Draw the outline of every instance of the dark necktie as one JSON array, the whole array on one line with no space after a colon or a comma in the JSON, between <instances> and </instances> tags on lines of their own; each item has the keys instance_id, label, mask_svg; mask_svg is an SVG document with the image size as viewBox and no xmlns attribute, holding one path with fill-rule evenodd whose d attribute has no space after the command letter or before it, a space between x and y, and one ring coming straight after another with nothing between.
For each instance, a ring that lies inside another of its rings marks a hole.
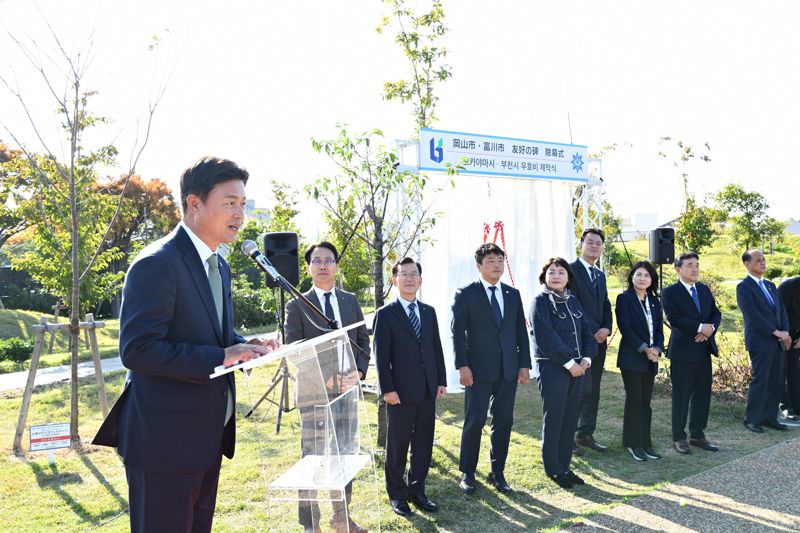
<instances>
[{"instance_id":1,"label":"dark necktie","mask_svg":"<svg viewBox=\"0 0 800 533\"><path fill-rule=\"evenodd\" d=\"M416 307L416 303L413 302L408 305L408 317L413 329L414 329L417 339L421 341L421 325L415 311Z\"/></svg>"},{"instance_id":2,"label":"dark necktie","mask_svg":"<svg viewBox=\"0 0 800 533\"><path fill-rule=\"evenodd\" d=\"M593 287L595 288L597 287L598 279L597 273L595 267L591 266L589 270L591 282Z\"/></svg>"},{"instance_id":3,"label":"dark necktie","mask_svg":"<svg viewBox=\"0 0 800 533\"><path fill-rule=\"evenodd\" d=\"M698 313L701 313L701 306L698 294L696 288L697 287L693 285L690 290L691 296L698 311Z\"/></svg>"},{"instance_id":4,"label":"dark necktie","mask_svg":"<svg viewBox=\"0 0 800 533\"><path fill-rule=\"evenodd\" d=\"M222 327L223 315L222 282L219 270L218 257L216 254L212 254L207 260L209 266L208 277L213 298L220 327Z\"/></svg>"},{"instance_id":5,"label":"dark necktie","mask_svg":"<svg viewBox=\"0 0 800 533\"><path fill-rule=\"evenodd\" d=\"M327 318L335 322L335 316L333 308L331 303L331 299L332 293L327 291L324 295L325 302L324 305L324 312Z\"/></svg>"},{"instance_id":6,"label":"dark necktie","mask_svg":"<svg viewBox=\"0 0 800 533\"><path fill-rule=\"evenodd\" d=\"M770 306L774 308L775 304L773 299L765 285L763 279L762 279L760 280L759 281L759 285L766 298L770 305Z\"/></svg>"},{"instance_id":7,"label":"dark necktie","mask_svg":"<svg viewBox=\"0 0 800 533\"><path fill-rule=\"evenodd\" d=\"M489 289L491 292L490 303L491 301L491 306L496 323L498 327L502 327L502 313L500 308L499 303L496 297L496 293L497 287L493 286L490 286Z\"/></svg>"}]
</instances>

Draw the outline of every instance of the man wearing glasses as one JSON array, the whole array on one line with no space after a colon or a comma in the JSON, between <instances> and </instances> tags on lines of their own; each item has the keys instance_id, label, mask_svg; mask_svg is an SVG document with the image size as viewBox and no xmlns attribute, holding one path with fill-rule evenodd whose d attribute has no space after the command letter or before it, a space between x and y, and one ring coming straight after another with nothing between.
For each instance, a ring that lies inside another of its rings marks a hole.
<instances>
[{"instance_id":1,"label":"man wearing glasses","mask_svg":"<svg viewBox=\"0 0 800 533\"><path fill-rule=\"evenodd\" d=\"M340 328L365 320L355 295L334 287L338 268L338 251L332 243L324 241L310 246L304 254L308 272L314 285L304 295L330 319L335 320ZM366 376L370 353L370 344L367 328L363 325L348 331L356 368L349 368L349 361L340 361L341 366L334 376L322 369L330 397L345 392L358 384ZM286 305L285 328L285 344L315 338L329 331L328 326L318 319L298 300L293 300ZM333 501L334 514L330 526L337 531L361 532L366 530L349 518L346 507L350 501L352 485L348 484L346 488L346 502ZM310 496L307 501L299 501L299 522L307 532L322 530L319 523L320 511L317 502ZM314 439L305 434L307 428L303 428L303 454L314 453Z\"/></svg>"}]
</instances>

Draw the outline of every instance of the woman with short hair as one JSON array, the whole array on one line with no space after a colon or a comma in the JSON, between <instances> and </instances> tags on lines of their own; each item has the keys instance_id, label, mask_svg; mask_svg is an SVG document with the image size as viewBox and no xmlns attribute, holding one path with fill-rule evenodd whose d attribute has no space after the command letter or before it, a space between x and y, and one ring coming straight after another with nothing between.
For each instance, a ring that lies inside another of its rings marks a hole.
<instances>
[{"instance_id":1,"label":"woman with short hair","mask_svg":"<svg viewBox=\"0 0 800 533\"><path fill-rule=\"evenodd\" d=\"M562 488L571 488L575 485L583 485L584 481L570 469L574 435L578 422L580 393L584 375L591 363L591 358L596 354L597 344L579 301L568 289L575 278L568 263L564 258L556 257L548 260L543 267L538 280L545 288L532 302L530 313L532 328L532 349L535 359L534 375L537 380L542 399L543 418L542 437L542 460L546 474Z\"/></svg>"}]
</instances>

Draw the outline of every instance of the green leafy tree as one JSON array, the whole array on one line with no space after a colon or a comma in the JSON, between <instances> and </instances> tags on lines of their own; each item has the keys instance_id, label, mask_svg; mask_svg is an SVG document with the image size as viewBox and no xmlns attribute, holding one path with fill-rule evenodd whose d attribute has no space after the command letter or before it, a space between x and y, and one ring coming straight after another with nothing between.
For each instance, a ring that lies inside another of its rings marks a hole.
<instances>
[{"instance_id":1,"label":"green leafy tree","mask_svg":"<svg viewBox=\"0 0 800 533\"><path fill-rule=\"evenodd\" d=\"M339 279L346 289L357 294L361 294L368 290L372 285L370 249L362 239L356 238L354 233L350 228L357 226L360 215L355 211L353 198L343 198L338 208L338 218L326 209L323 213L323 218L328 228L324 238L334 244L340 252L339 267Z\"/></svg>"},{"instance_id":2,"label":"green leafy tree","mask_svg":"<svg viewBox=\"0 0 800 533\"><path fill-rule=\"evenodd\" d=\"M58 122L64 133L66 143L63 150L53 150L41 134L45 126L37 123L30 111L34 105L26 100L28 93L22 90L17 82L0 71L0 83L19 103L41 145L38 151L29 149L16 129L9 126L0 114L0 126L23 153L33 172L29 192L31 206L26 211L36 229L33 238L37 245L34 254L27 254L15 261L15 266L27 269L34 278L57 294L63 295L70 308L71 384L71 400L70 419L73 444L80 447L78 408L78 353L81 311L88 309L94 298L111 296L117 290L122 275L106 272L111 261L119 258L120 251L105 246L115 219L122 208L122 195L117 199L94 193L99 168L112 167L116 164L117 148L111 144L88 148L84 143L88 133L110 121L106 118L92 114L88 104L95 92L84 87L83 81L94 58L91 39L84 49L68 53L50 24L45 19L53 51L44 49L45 41L7 34L17 47L19 65L27 64L42 82L57 112ZM133 175L139 158L146 146L155 110L165 89L162 84L150 105L143 138L138 137L131 154L127 178ZM60 158L56 156L56 151L65 154Z\"/></svg>"},{"instance_id":3,"label":"green leafy tree","mask_svg":"<svg viewBox=\"0 0 800 533\"><path fill-rule=\"evenodd\" d=\"M120 285L124 273L109 272L110 261L120 259L123 255L118 248L102 247L104 234L95 223L111 220L117 207L116 198L95 194L92 187L75 187L72 197L76 205L81 205L75 211L76 219L72 218L72 210L64 210L62 191L69 189L69 181L59 171L60 163L42 156L32 156L39 174L33 185L31 201L26 207L26 216L35 223L31 238L34 245L32 249L20 256L12 258L12 264L15 269L26 271L50 293L77 307L80 313L88 312L104 298L112 297ZM115 152L111 146L99 152L77 157L73 169L76 182L88 185L96 181L95 167L99 164L112 164ZM78 284L78 300L73 300L73 271L86 272ZM73 270L72 257L76 256L77 268ZM73 232L77 238L73 241Z\"/></svg>"},{"instance_id":4,"label":"green leafy tree","mask_svg":"<svg viewBox=\"0 0 800 533\"><path fill-rule=\"evenodd\" d=\"M757 192L748 192L741 185L730 183L716 194L716 200L719 212L727 214L726 230L730 237L731 241L738 249L743 250L759 245L766 241L774 239L780 241L786 228L783 223L768 215L769 203L763 195Z\"/></svg>"},{"instance_id":5,"label":"green leafy tree","mask_svg":"<svg viewBox=\"0 0 800 533\"><path fill-rule=\"evenodd\" d=\"M395 21L397 25L396 42L401 48L410 65L410 78L384 82L383 96L387 101L399 100L403 103L412 102L416 128L428 128L436 119L436 109L440 99L435 93L436 85L445 81L453 75L449 66L443 63L447 54L447 49L439 43L449 30L444 24L445 13L440 0L432 0L430 10L419 15L402 0L384 0L390 8L391 14L383 17L376 30L380 34Z\"/></svg>"},{"instance_id":6,"label":"green leafy tree","mask_svg":"<svg viewBox=\"0 0 800 533\"><path fill-rule=\"evenodd\" d=\"M30 220L24 214L24 196L19 194L30 180L30 169L25 163L25 158L20 156L21 152L9 149L4 143L0 142L0 248L16 235L24 231L30 225Z\"/></svg>"},{"instance_id":7,"label":"green leafy tree","mask_svg":"<svg viewBox=\"0 0 800 533\"><path fill-rule=\"evenodd\" d=\"M399 159L397 152L380 145L383 135L379 129L351 136L343 125L338 125L339 137L329 140L312 140L312 147L319 153L325 153L336 165L340 172L323 177L306 187L306 191L338 222L370 249L375 307L381 307L390 289L385 281L387 274L386 260L392 254L402 257L408 253L436 220L430 213L430 206L424 207L420 193L427 185L427 177L423 174L406 171L398 172ZM354 212L364 214L355 223L343 214L339 207L351 201Z\"/></svg>"},{"instance_id":8,"label":"green leafy tree","mask_svg":"<svg viewBox=\"0 0 800 533\"><path fill-rule=\"evenodd\" d=\"M119 257L111 261L108 268L113 273L126 272L130 262L145 245L169 233L180 220L180 212L170 189L165 182L159 179L144 180L136 174L129 178L124 175L116 179L96 184L94 188L96 193L110 196L115 202L121 197L121 206L108 234L104 245L106 249L116 249L120 252ZM118 316L121 299L121 291L117 290L111 299L113 316Z\"/></svg>"},{"instance_id":9,"label":"green leafy tree","mask_svg":"<svg viewBox=\"0 0 800 533\"><path fill-rule=\"evenodd\" d=\"M675 226L675 238L680 250L683 251L689 250L699 253L705 248L711 245L716 238L717 234L714 221L716 217L713 209L697 205L694 197L690 195L687 201L686 209L677 222Z\"/></svg>"}]
</instances>

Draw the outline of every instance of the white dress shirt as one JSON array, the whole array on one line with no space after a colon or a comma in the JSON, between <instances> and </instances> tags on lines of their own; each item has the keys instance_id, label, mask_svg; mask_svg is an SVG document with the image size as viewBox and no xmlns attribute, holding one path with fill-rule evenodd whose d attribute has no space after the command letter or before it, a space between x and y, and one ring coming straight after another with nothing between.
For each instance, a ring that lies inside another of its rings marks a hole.
<instances>
[{"instance_id":1,"label":"white dress shirt","mask_svg":"<svg viewBox=\"0 0 800 533\"><path fill-rule=\"evenodd\" d=\"M480 281L483 286L491 307L491 300L492 292L494 292L496 298L498 302L501 314L502 317L504 313L504 300L502 292L502 287L499 281L496 285L492 285L484 279L480 277ZM491 291L488 287L496 287L495 291Z\"/></svg>"}]
</instances>

